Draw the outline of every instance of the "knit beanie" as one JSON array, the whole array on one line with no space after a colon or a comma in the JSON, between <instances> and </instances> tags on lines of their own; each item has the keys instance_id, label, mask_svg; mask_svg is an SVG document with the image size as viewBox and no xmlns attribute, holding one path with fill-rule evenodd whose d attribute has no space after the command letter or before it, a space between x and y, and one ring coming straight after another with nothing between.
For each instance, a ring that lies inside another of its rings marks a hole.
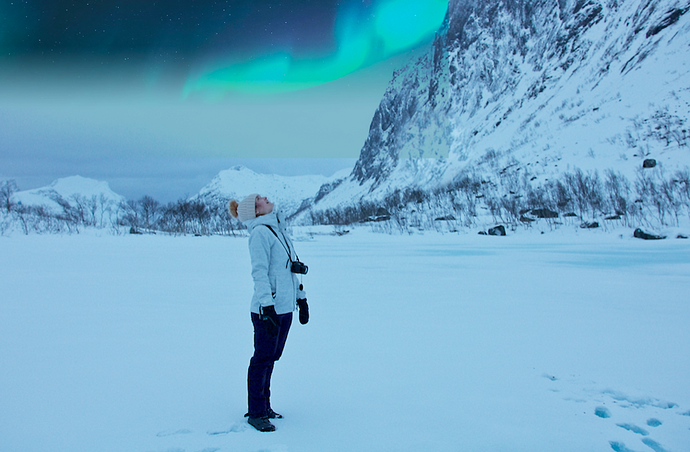
<instances>
[{"instance_id":1,"label":"knit beanie","mask_svg":"<svg viewBox=\"0 0 690 452\"><path fill-rule=\"evenodd\" d=\"M243 222L256 218L256 198L260 195L256 194L251 194L244 198L241 202L231 201L230 208L230 213L236 218Z\"/></svg>"}]
</instances>

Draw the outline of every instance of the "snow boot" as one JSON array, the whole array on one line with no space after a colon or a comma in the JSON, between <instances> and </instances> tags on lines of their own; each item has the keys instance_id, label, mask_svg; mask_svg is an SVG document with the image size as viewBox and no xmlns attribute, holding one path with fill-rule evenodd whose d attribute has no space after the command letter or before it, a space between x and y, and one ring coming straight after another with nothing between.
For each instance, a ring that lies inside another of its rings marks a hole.
<instances>
[{"instance_id":1,"label":"snow boot","mask_svg":"<svg viewBox=\"0 0 690 452\"><path fill-rule=\"evenodd\" d=\"M283 417L281 414L277 413L270 408L269 408L267 412L267 413L266 417L270 419L282 419ZM245 417L249 417L249 413L245 413L244 416Z\"/></svg>"},{"instance_id":2,"label":"snow boot","mask_svg":"<svg viewBox=\"0 0 690 452\"><path fill-rule=\"evenodd\" d=\"M277 413L270 408L269 408L267 413L267 417L270 419L282 419L283 417L281 414Z\"/></svg>"},{"instance_id":3,"label":"snow boot","mask_svg":"<svg viewBox=\"0 0 690 452\"><path fill-rule=\"evenodd\" d=\"M275 426L269 421L268 417L264 417L256 418L248 417L248 423L261 432L270 432L275 431Z\"/></svg>"}]
</instances>

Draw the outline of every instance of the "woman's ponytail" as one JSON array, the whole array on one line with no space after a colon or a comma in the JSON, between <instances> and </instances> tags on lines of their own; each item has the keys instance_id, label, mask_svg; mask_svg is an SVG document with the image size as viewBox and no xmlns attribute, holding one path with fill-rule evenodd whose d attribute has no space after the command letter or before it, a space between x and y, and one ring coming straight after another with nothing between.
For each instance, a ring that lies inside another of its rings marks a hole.
<instances>
[{"instance_id":1,"label":"woman's ponytail","mask_svg":"<svg viewBox=\"0 0 690 452\"><path fill-rule=\"evenodd\" d=\"M229 212L234 218L238 218L238 210L237 210L239 205L237 201L233 199L229 202L228 209L229 207Z\"/></svg>"}]
</instances>

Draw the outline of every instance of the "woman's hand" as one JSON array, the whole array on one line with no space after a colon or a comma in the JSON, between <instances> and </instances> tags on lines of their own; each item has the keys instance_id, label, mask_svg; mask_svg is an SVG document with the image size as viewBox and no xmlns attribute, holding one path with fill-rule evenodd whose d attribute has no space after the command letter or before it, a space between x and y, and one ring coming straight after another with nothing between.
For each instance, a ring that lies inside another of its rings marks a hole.
<instances>
[{"instance_id":1,"label":"woman's hand","mask_svg":"<svg viewBox=\"0 0 690 452\"><path fill-rule=\"evenodd\" d=\"M274 306L267 306L260 309L262 310L261 319L268 335L271 337L277 337L279 328L279 323L276 311Z\"/></svg>"},{"instance_id":2,"label":"woman's hand","mask_svg":"<svg viewBox=\"0 0 690 452\"><path fill-rule=\"evenodd\" d=\"M303 289L303 285L300 283L299 289L297 293L297 303L299 310L299 319L300 323L304 325L304 324L308 323L309 319L309 314L307 301L306 297L306 293Z\"/></svg>"}]
</instances>

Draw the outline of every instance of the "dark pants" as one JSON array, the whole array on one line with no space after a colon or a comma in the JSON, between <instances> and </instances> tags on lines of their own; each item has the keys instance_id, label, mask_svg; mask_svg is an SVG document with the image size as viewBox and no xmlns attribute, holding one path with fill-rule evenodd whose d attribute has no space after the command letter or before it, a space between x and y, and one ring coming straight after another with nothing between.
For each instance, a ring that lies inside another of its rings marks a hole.
<instances>
[{"instance_id":1,"label":"dark pants","mask_svg":"<svg viewBox=\"0 0 690 452\"><path fill-rule=\"evenodd\" d=\"M278 315L279 329L276 337L269 336L263 323L258 314L252 313L251 315L254 328L254 354L250 361L248 372L248 411L249 417L257 418L266 416L270 407L270 382L275 362L281 357L292 321L292 313Z\"/></svg>"}]
</instances>

